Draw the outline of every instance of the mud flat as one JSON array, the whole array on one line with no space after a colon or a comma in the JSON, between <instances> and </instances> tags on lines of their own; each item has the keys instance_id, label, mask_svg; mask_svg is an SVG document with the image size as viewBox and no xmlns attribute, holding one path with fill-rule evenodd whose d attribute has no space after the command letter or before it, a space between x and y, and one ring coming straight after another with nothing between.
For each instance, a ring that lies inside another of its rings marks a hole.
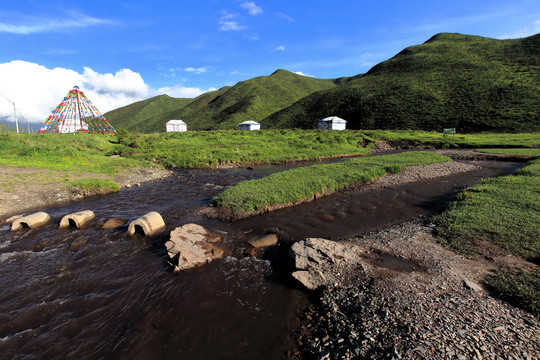
<instances>
[{"instance_id":1,"label":"mud flat","mask_svg":"<svg viewBox=\"0 0 540 360\"><path fill-rule=\"evenodd\" d=\"M356 358L397 359L535 359L540 358L540 323L534 316L511 306L489 295L481 285L483 277L491 270L503 264L519 265L523 268L534 266L517 257L507 256L494 256L490 260L480 259L469 260L442 247L436 240L434 226L422 219L417 219L359 237L342 240L366 249L367 255L381 260L363 268L342 266L333 270L339 274L341 280L313 293L312 303L301 316L303 324L295 333L298 348L289 354L289 358L346 359ZM391 258L418 265L401 267L394 261L385 262L385 256Z\"/></svg>"}]
</instances>

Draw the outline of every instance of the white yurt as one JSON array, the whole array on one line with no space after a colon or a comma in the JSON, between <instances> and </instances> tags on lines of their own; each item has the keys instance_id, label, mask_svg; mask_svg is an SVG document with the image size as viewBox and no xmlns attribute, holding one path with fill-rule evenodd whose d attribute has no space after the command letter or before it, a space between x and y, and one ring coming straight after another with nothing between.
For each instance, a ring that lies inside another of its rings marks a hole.
<instances>
[{"instance_id":1,"label":"white yurt","mask_svg":"<svg viewBox=\"0 0 540 360\"><path fill-rule=\"evenodd\" d=\"M251 121L246 121L238 124L239 128L239 130L260 130L260 123L250 120Z\"/></svg>"},{"instance_id":2,"label":"white yurt","mask_svg":"<svg viewBox=\"0 0 540 360\"><path fill-rule=\"evenodd\" d=\"M187 131L187 124L181 120L171 120L166 123L166 131L169 132L183 132Z\"/></svg>"},{"instance_id":3,"label":"white yurt","mask_svg":"<svg viewBox=\"0 0 540 360\"><path fill-rule=\"evenodd\" d=\"M343 119L336 116L332 116L319 120L318 129L327 130L345 130L347 121Z\"/></svg>"}]
</instances>

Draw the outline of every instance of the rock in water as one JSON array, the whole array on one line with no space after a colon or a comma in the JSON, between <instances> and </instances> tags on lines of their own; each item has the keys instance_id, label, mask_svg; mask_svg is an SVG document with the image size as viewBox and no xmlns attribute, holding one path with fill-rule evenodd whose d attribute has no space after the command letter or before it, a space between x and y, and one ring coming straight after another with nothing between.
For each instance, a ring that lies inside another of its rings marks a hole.
<instances>
[{"instance_id":1,"label":"rock in water","mask_svg":"<svg viewBox=\"0 0 540 360\"><path fill-rule=\"evenodd\" d=\"M277 244L278 242L278 235L274 233L271 233L249 241L249 244L255 248L259 248L272 246Z\"/></svg>"},{"instance_id":2,"label":"rock in water","mask_svg":"<svg viewBox=\"0 0 540 360\"><path fill-rule=\"evenodd\" d=\"M98 223L98 227L102 229L111 229L123 226L129 221L125 219L112 218L102 222Z\"/></svg>"},{"instance_id":3,"label":"rock in water","mask_svg":"<svg viewBox=\"0 0 540 360\"><path fill-rule=\"evenodd\" d=\"M187 224L173 230L170 235L170 240L165 243L170 262L173 266L175 272L188 269L209 263L215 259L223 257L226 249L216 244L221 239L218 235L210 233L206 228L196 224Z\"/></svg>"}]
</instances>

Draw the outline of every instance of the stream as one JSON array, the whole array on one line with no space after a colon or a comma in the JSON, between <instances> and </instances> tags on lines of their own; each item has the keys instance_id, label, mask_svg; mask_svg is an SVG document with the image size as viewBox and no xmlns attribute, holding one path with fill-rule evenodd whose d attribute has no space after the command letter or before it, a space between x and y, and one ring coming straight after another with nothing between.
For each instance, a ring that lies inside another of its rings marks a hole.
<instances>
[{"instance_id":1,"label":"stream","mask_svg":"<svg viewBox=\"0 0 540 360\"><path fill-rule=\"evenodd\" d=\"M0 353L5 359L239 359L280 359L292 345L289 333L297 324L297 313L307 301L307 295L278 270L272 257L260 259L244 256L248 241L270 231L278 232L284 244L308 237L342 238L356 236L420 216L428 216L441 211L452 194L485 178L513 173L522 164L505 162L472 162L483 166L480 170L442 178L406 184L389 189L338 193L312 202L229 223L198 216L196 211L208 205L213 195L240 181L263 177L273 172L286 170L292 166L265 166L254 169L212 170L177 170L174 177L154 183L45 209L55 220L41 228L11 233L8 226L0 228ZM223 243L232 254L202 267L177 274L168 271L164 243L173 229L192 221L222 235ZM104 230L91 226L80 229L58 229L58 223L64 215L87 209L93 210L98 220L112 218L134 219L152 211L159 211L168 227L165 232L153 238L136 235L130 238L123 229Z\"/></svg>"}]
</instances>

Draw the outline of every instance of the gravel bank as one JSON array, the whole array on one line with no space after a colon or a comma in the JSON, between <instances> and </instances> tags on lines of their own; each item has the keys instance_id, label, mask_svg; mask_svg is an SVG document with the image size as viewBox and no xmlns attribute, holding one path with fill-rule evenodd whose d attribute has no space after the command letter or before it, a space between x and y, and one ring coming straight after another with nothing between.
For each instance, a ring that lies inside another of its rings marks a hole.
<instances>
[{"instance_id":1,"label":"gravel bank","mask_svg":"<svg viewBox=\"0 0 540 360\"><path fill-rule=\"evenodd\" d=\"M303 325L295 334L299 349L291 354L290 358L335 359L369 358L385 359L540 359L540 325L537 318L494 298L483 290L481 280L488 272L502 263L519 262L524 260L511 257L469 260L443 248L435 240L433 225L419 219L346 241L366 249L367 253L379 255L382 260L373 266L365 266L361 269L344 267L334 269L341 281L314 293L312 304L303 316ZM418 265L402 267L395 261L395 257ZM395 255L394 261L385 262L383 254Z\"/></svg>"},{"instance_id":2,"label":"gravel bank","mask_svg":"<svg viewBox=\"0 0 540 360\"><path fill-rule=\"evenodd\" d=\"M375 180L369 183L351 187L351 190L359 190L364 191L385 188L389 188L394 186L426 179L430 179L448 176L454 174L476 170L480 167L472 164L456 162L448 162L417 166L412 166L408 167L398 174L389 175Z\"/></svg>"}]
</instances>

